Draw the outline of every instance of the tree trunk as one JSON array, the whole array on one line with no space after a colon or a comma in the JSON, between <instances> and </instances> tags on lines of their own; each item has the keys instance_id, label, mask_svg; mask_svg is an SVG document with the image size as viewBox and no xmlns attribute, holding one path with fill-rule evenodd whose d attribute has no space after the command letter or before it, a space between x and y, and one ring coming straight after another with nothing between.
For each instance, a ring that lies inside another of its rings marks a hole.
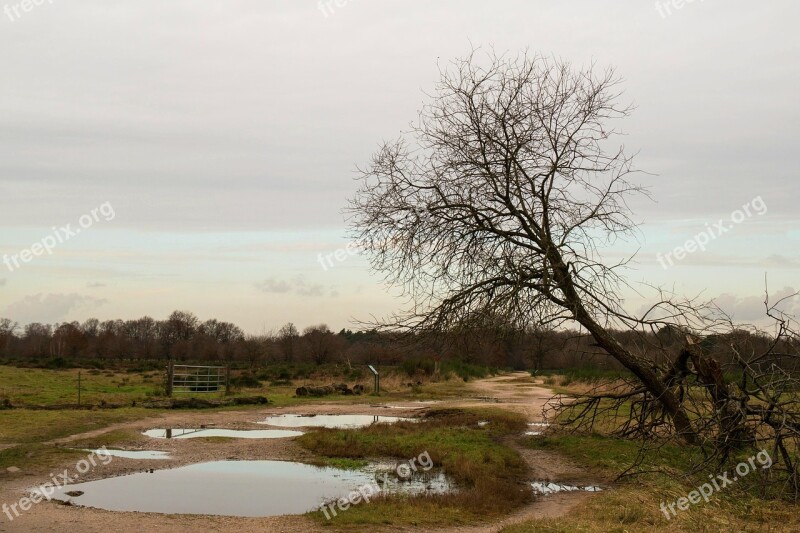
<instances>
[{"instance_id":1,"label":"tree trunk","mask_svg":"<svg viewBox=\"0 0 800 533\"><path fill-rule=\"evenodd\" d=\"M646 360L637 357L625 348L602 326L589 314L576 290L567 265L563 262L558 251L551 249L550 258L554 267L555 280L564 295L569 308L572 312L576 321L586 328L600 347L604 349L640 380L647 389L661 404L672 420L678 435L687 443L693 445L699 444L699 438L685 410L681 405L676 396L648 365Z\"/></svg>"}]
</instances>

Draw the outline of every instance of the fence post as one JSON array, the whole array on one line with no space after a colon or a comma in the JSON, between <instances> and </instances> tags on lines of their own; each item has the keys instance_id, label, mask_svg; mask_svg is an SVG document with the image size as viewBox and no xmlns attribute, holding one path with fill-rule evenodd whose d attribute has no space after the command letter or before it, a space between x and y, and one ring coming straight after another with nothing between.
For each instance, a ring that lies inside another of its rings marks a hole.
<instances>
[{"instance_id":1,"label":"fence post","mask_svg":"<svg viewBox=\"0 0 800 533\"><path fill-rule=\"evenodd\" d=\"M167 397L172 397L173 391L173 385L174 373L173 364L171 360L168 364L167 372L167 376L166 393Z\"/></svg>"},{"instance_id":2,"label":"fence post","mask_svg":"<svg viewBox=\"0 0 800 533\"><path fill-rule=\"evenodd\" d=\"M80 408L81 404L81 385L82 387L81 378L81 371L79 371L78 376L78 405Z\"/></svg>"},{"instance_id":3,"label":"fence post","mask_svg":"<svg viewBox=\"0 0 800 533\"><path fill-rule=\"evenodd\" d=\"M225 390L225 394L226 396L230 394L230 365L226 366L226 375Z\"/></svg>"}]
</instances>

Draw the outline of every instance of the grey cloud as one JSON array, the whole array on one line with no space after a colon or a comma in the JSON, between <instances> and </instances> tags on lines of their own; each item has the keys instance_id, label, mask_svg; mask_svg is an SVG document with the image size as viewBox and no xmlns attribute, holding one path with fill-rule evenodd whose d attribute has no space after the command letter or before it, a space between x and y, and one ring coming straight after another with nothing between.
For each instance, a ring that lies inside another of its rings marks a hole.
<instances>
[{"instance_id":1,"label":"grey cloud","mask_svg":"<svg viewBox=\"0 0 800 533\"><path fill-rule=\"evenodd\" d=\"M303 277L299 276L289 281L283 281L272 278L254 284L261 292L276 294L286 294L291 293L305 297L322 297L326 295L328 291L323 284L308 283Z\"/></svg>"},{"instance_id":2,"label":"grey cloud","mask_svg":"<svg viewBox=\"0 0 800 533\"><path fill-rule=\"evenodd\" d=\"M268 279L261 282L256 283L255 286L261 291L267 293L280 294L284 294L289 292L293 289L287 282L283 281L277 281L273 279Z\"/></svg>"},{"instance_id":3,"label":"grey cloud","mask_svg":"<svg viewBox=\"0 0 800 533\"><path fill-rule=\"evenodd\" d=\"M34 322L54 323L62 320L72 311L102 306L108 301L77 294L50 294L31 295L9 305L2 314L22 324Z\"/></svg>"},{"instance_id":4,"label":"grey cloud","mask_svg":"<svg viewBox=\"0 0 800 533\"><path fill-rule=\"evenodd\" d=\"M735 322L742 321L760 321L766 319L765 295L739 297L731 294L723 294L713 300L718 307L732 317ZM777 310L796 316L800 310L800 297L792 297L798 291L791 287L786 287L769 295L769 306L776 306Z\"/></svg>"}]
</instances>

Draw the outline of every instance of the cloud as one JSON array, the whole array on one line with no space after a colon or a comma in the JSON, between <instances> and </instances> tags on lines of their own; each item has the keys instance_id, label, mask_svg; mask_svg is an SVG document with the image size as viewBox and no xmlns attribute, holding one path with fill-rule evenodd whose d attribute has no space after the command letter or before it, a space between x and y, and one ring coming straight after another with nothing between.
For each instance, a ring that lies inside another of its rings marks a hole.
<instances>
[{"instance_id":1,"label":"cloud","mask_svg":"<svg viewBox=\"0 0 800 533\"><path fill-rule=\"evenodd\" d=\"M7 282L7 280L3 278L0 278L0 287L5 286Z\"/></svg>"},{"instance_id":2,"label":"cloud","mask_svg":"<svg viewBox=\"0 0 800 533\"><path fill-rule=\"evenodd\" d=\"M27 296L20 300L9 305L2 314L23 324L35 322L54 323L63 320L71 311L83 308L98 307L105 304L106 300L75 294L40 294Z\"/></svg>"},{"instance_id":3,"label":"cloud","mask_svg":"<svg viewBox=\"0 0 800 533\"><path fill-rule=\"evenodd\" d=\"M800 262L796 258L792 258L788 257L778 254L774 254L769 256L766 260L767 266L773 267L784 268L796 268L800 267Z\"/></svg>"},{"instance_id":4,"label":"cloud","mask_svg":"<svg viewBox=\"0 0 800 533\"><path fill-rule=\"evenodd\" d=\"M277 281L272 278L259 282L254 285L261 291L266 293L279 294L283 294L287 293L291 291L291 286L287 282L283 281Z\"/></svg>"},{"instance_id":5,"label":"cloud","mask_svg":"<svg viewBox=\"0 0 800 533\"><path fill-rule=\"evenodd\" d=\"M98 282L89 282L91 283L87 283L86 287L89 288L102 288L107 286L106 284Z\"/></svg>"},{"instance_id":6,"label":"cloud","mask_svg":"<svg viewBox=\"0 0 800 533\"><path fill-rule=\"evenodd\" d=\"M308 282L302 277L297 277L289 281L282 281L271 278L255 284L256 288L265 293L278 294L287 294L291 293L305 297L324 297L328 291L322 284L313 284Z\"/></svg>"},{"instance_id":7,"label":"cloud","mask_svg":"<svg viewBox=\"0 0 800 533\"><path fill-rule=\"evenodd\" d=\"M766 318L765 295L740 297L726 292L713 300L716 304L736 321L758 321ZM768 296L770 306L775 305L778 310L788 314L797 316L800 311L800 297L791 297L798 291L791 287L786 287Z\"/></svg>"}]
</instances>

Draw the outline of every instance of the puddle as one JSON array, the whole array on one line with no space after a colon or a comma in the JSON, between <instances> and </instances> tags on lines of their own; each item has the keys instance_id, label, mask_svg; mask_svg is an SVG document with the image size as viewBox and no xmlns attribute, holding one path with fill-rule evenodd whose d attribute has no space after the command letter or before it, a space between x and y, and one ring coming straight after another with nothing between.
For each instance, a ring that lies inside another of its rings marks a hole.
<instances>
[{"instance_id":1,"label":"puddle","mask_svg":"<svg viewBox=\"0 0 800 533\"><path fill-rule=\"evenodd\" d=\"M539 436L543 435L544 431L549 427L549 424L544 422L534 422L527 425L532 428L538 428L540 429L531 430L524 433L525 436Z\"/></svg>"},{"instance_id":2,"label":"puddle","mask_svg":"<svg viewBox=\"0 0 800 533\"><path fill-rule=\"evenodd\" d=\"M447 478L432 471L402 482L380 473L384 465L375 465L363 470L345 470L327 467L322 468L300 463L273 461L218 461L94 481L57 488L52 498L63 501L70 500L73 504L115 511L257 517L304 513L317 509L323 504L346 496L357 489L378 484L387 492L414 494L424 494L451 490ZM77 495L70 498L67 493Z\"/></svg>"},{"instance_id":3,"label":"puddle","mask_svg":"<svg viewBox=\"0 0 800 533\"><path fill-rule=\"evenodd\" d=\"M348 429L365 427L375 424L391 424L403 421L413 421L416 419L385 416L361 415L302 415L287 414L268 417L267 419L257 423L271 426L296 428L305 427L317 427L341 429Z\"/></svg>"},{"instance_id":4,"label":"puddle","mask_svg":"<svg viewBox=\"0 0 800 533\"><path fill-rule=\"evenodd\" d=\"M399 409L414 410L423 409L427 406L437 404L441 402L437 400L422 401L424 400L419 400L417 401L409 402L414 405L395 405L381 404L371 405L374 407L389 409Z\"/></svg>"},{"instance_id":5,"label":"puddle","mask_svg":"<svg viewBox=\"0 0 800 533\"><path fill-rule=\"evenodd\" d=\"M574 492L578 491L593 492L598 492L604 490L600 487L596 486L576 486L564 484L560 484L549 482L533 482L531 483L534 493L543 495L560 493L563 492Z\"/></svg>"},{"instance_id":6,"label":"puddle","mask_svg":"<svg viewBox=\"0 0 800 533\"><path fill-rule=\"evenodd\" d=\"M164 439L183 439L198 438L221 437L245 439L267 439L297 437L304 433L298 431L276 430L239 430L217 429L153 429L144 432L143 435L153 438Z\"/></svg>"},{"instance_id":7,"label":"puddle","mask_svg":"<svg viewBox=\"0 0 800 533\"><path fill-rule=\"evenodd\" d=\"M107 449L92 450L83 450L87 452L93 453L99 456L109 456L128 459L147 460L167 460L171 458L169 453L161 451L133 451L123 450Z\"/></svg>"}]
</instances>

